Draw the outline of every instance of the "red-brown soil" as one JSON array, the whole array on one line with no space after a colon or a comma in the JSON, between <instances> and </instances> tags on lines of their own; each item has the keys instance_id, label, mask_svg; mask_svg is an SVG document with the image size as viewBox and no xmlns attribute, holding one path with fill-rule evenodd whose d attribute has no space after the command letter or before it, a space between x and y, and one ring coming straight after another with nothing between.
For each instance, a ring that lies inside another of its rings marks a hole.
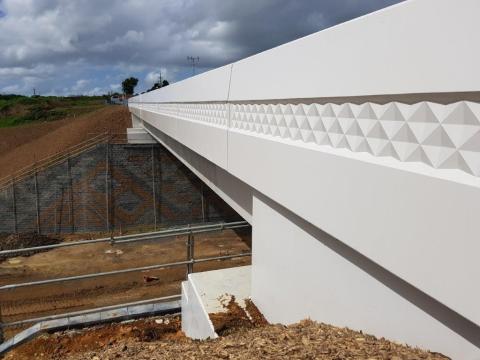
<instances>
[{"instance_id":1,"label":"red-brown soil","mask_svg":"<svg viewBox=\"0 0 480 360\"><path fill-rule=\"evenodd\" d=\"M22 288L0 292L1 313L5 323L57 313L62 313L171 295L180 294L180 282L185 279L186 265L173 268L143 271L61 283ZM72 247L66 247L35 254L28 257L11 258L0 263L0 285L17 283L138 267L182 261L186 260L186 237L177 237L156 241L138 242L120 245L112 245L108 243L98 243ZM243 253L251 251L244 240L249 238L249 233L227 230L220 233L199 234L195 236L195 258L201 258ZM194 271L204 271L228 267L247 265L251 262L249 257L239 257L229 260L208 262L194 265ZM5 332L6 338L22 329L9 327ZM145 276L159 279L149 282L144 281Z\"/></svg>"},{"instance_id":2,"label":"red-brown soil","mask_svg":"<svg viewBox=\"0 0 480 360\"><path fill-rule=\"evenodd\" d=\"M125 133L127 128L131 126L131 119L127 108L122 106L108 106L87 114L55 121L36 124L29 124L8 128L0 128L0 178L9 176L14 172L32 164L37 161L65 150L88 139L93 135L106 132L115 133Z\"/></svg>"},{"instance_id":3,"label":"red-brown soil","mask_svg":"<svg viewBox=\"0 0 480 360\"><path fill-rule=\"evenodd\" d=\"M161 323L156 322L154 318L144 319L132 322L120 323L114 323L95 327L82 330L61 332L50 335L42 335L14 350L6 356L6 359L66 359L70 355L83 353L84 352L99 351L103 348L131 340L145 343L162 340L184 338L184 334L181 331L181 321L179 316L167 316L162 318Z\"/></svg>"},{"instance_id":4,"label":"red-brown soil","mask_svg":"<svg viewBox=\"0 0 480 360\"><path fill-rule=\"evenodd\" d=\"M239 328L249 328L257 326L263 326L269 324L258 309L250 299L245 299L246 309L242 308L236 301L235 297L231 296L228 302L224 304L225 311L209 314L209 317L217 334L221 336L226 335Z\"/></svg>"},{"instance_id":5,"label":"red-brown soil","mask_svg":"<svg viewBox=\"0 0 480 360\"><path fill-rule=\"evenodd\" d=\"M359 332L306 320L289 326L269 325L234 329L227 335L212 340L198 341L186 338L180 330L180 321L178 317L168 317L168 323L151 320L145 320L124 324L116 324L79 331L71 331L49 335L44 335L8 353L6 359L11 360L44 359L61 360L152 359L237 359L241 360L262 359L314 359L337 360L341 359L410 360L424 359L432 360L449 359L443 355L409 347Z\"/></svg>"},{"instance_id":6,"label":"red-brown soil","mask_svg":"<svg viewBox=\"0 0 480 360\"><path fill-rule=\"evenodd\" d=\"M33 232L27 232L29 233L24 233L4 235L0 235L0 250L13 250L21 248L26 248L39 246L44 245L50 245L59 243L61 240L60 238L44 235ZM0 261L2 261L9 258L16 257L16 254L9 254L7 255L0 255ZM37 250L35 251L30 251L26 253L22 253L22 256L28 256L42 251Z\"/></svg>"}]
</instances>

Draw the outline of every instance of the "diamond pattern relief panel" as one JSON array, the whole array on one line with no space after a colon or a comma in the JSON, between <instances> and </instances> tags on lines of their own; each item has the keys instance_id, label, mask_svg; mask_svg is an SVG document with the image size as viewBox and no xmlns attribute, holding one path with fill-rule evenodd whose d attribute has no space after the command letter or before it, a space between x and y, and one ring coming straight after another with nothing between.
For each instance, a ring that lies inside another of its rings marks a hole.
<instances>
[{"instance_id":1,"label":"diamond pattern relief panel","mask_svg":"<svg viewBox=\"0 0 480 360\"><path fill-rule=\"evenodd\" d=\"M231 128L286 139L346 149L356 152L367 152L375 156L389 156L405 162L421 162L435 168L448 169L458 169L480 177L480 104L466 101L445 105L428 102L423 102L412 105L394 102L381 105L373 103L355 104L347 103L339 105L333 104L297 104L239 104L231 105Z\"/></svg>"},{"instance_id":2,"label":"diamond pattern relief panel","mask_svg":"<svg viewBox=\"0 0 480 360\"><path fill-rule=\"evenodd\" d=\"M158 104L148 104L151 106L148 110L161 113L162 114L170 116L176 116L178 111L178 106L177 104L165 103L162 103Z\"/></svg>"},{"instance_id":3,"label":"diamond pattern relief panel","mask_svg":"<svg viewBox=\"0 0 480 360\"><path fill-rule=\"evenodd\" d=\"M186 103L182 104L178 104L178 116L190 120L204 122L209 123L213 125L223 126L227 126L228 122L228 105L225 103L195 103L189 104Z\"/></svg>"},{"instance_id":4,"label":"diamond pattern relief panel","mask_svg":"<svg viewBox=\"0 0 480 360\"><path fill-rule=\"evenodd\" d=\"M164 115L183 118L188 120L202 122L218 126L226 127L228 124L228 105L225 103L144 103L140 104L136 103L132 103L129 107L137 108L154 112Z\"/></svg>"}]
</instances>

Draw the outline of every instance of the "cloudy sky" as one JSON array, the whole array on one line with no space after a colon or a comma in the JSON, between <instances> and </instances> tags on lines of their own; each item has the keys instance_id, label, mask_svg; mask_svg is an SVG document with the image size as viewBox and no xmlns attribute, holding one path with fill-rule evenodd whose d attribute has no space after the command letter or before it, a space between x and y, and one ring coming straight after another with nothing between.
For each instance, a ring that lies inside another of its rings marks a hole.
<instances>
[{"instance_id":1,"label":"cloudy sky","mask_svg":"<svg viewBox=\"0 0 480 360\"><path fill-rule=\"evenodd\" d=\"M150 87L158 77L159 71L171 82L178 81L190 76L192 72L186 56L199 56L199 72L217 67L398 2L400 0L0 0L0 93L31 94L34 87L43 95L100 94L120 90L120 83L125 77L134 76L140 80L136 91L142 91Z\"/></svg>"}]
</instances>

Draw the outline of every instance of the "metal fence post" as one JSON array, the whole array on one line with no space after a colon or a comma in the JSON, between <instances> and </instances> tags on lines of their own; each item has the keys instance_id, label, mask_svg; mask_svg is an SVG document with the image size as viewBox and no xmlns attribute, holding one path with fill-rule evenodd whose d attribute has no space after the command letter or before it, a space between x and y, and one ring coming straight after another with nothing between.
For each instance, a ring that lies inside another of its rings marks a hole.
<instances>
[{"instance_id":1,"label":"metal fence post","mask_svg":"<svg viewBox=\"0 0 480 360\"><path fill-rule=\"evenodd\" d=\"M0 305L0 344L1 344L5 341L4 334L4 326L2 312L1 302Z\"/></svg>"},{"instance_id":2,"label":"metal fence post","mask_svg":"<svg viewBox=\"0 0 480 360\"><path fill-rule=\"evenodd\" d=\"M204 191L204 185L202 181L201 184L201 204L202 216L202 220L204 223L206 219L205 214L205 208Z\"/></svg>"},{"instance_id":3,"label":"metal fence post","mask_svg":"<svg viewBox=\"0 0 480 360\"><path fill-rule=\"evenodd\" d=\"M187 240L187 260L189 261L187 264L187 279L189 274L193 273L193 269L194 251L194 237L191 231L188 235Z\"/></svg>"},{"instance_id":4,"label":"metal fence post","mask_svg":"<svg viewBox=\"0 0 480 360\"><path fill-rule=\"evenodd\" d=\"M54 214L54 233L57 234L58 232L57 225L58 227L58 220L57 218L59 194L59 189L57 184L56 189L56 193L55 200L54 205L55 203Z\"/></svg>"},{"instance_id":5,"label":"metal fence post","mask_svg":"<svg viewBox=\"0 0 480 360\"><path fill-rule=\"evenodd\" d=\"M110 168L109 157L109 141L107 137L106 149L105 172L105 189L106 211L106 232L110 231L110 203L109 194L110 190L109 181L109 172Z\"/></svg>"},{"instance_id":6,"label":"metal fence post","mask_svg":"<svg viewBox=\"0 0 480 360\"><path fill-rule=\"evenodd\" d=\"M67 157L67 169L69 185L70 190L69 193L69 198L70 196L69 203L69 212L71 228L71 232L74 233L75 231L74 221L73 200L73 183L71 171L70 156L69 154Z\"/></svg>"},{"instance_id":7,"label":"metal fence post","mask_svg":"<svg viewBox=\"0 0 480 360\"><path fill-rule=\"evenodd\" d=\"M40 234L41 233L40 222L40 218L39 199L38 183L37 174L37 169L35 169L34 176L35 193L36 199L36 213L37 229L37 233Z\"/></svg>"},{"instance_id":8,"label":"metal fence post","mask_svg":"<svg viewBox=\"0 0 480 360\"><path fill-rule=\"evenodd\" d=\"M17 233L18 231L17 218L16 203L15 184L15 179L13 176L12 181L12 202L13 208L14 226L14 233Z\"/></svg>"},{"instance_id":9,"label":"metal fence post","mask_svg":"<svg viewBox=\"0 0 480 360\"><path fill-rule=\"evenodd\" d=\"M154 230L157 230L157 216L156 197L156 190L155 171L154 147L152 144L151 149L152 171L152 192L153 204L154 224Z\"/></svg>"}]
</instances>

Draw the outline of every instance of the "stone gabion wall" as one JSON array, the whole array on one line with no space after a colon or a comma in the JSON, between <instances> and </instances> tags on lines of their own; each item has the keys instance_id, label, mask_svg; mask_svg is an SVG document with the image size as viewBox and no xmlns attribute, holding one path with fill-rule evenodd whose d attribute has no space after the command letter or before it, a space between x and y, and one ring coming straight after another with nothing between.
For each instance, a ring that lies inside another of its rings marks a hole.
<instances>
[{"instance_id":1,"label":"stone gabion wall","mask_svg":"<svg viewBox=\"0 0 480 360\"><path fill-rule=\"evenodd\" d=\"M159 228L167 226L216 221L231 221L241 219L232 209L161 145L100 144L94 148L29 177L16 181L14 186L7 187L0 191L0 232L6 233L36 231L43 233L62 233L124 230L155 225Z\"/></svg>"}]
</instances>

